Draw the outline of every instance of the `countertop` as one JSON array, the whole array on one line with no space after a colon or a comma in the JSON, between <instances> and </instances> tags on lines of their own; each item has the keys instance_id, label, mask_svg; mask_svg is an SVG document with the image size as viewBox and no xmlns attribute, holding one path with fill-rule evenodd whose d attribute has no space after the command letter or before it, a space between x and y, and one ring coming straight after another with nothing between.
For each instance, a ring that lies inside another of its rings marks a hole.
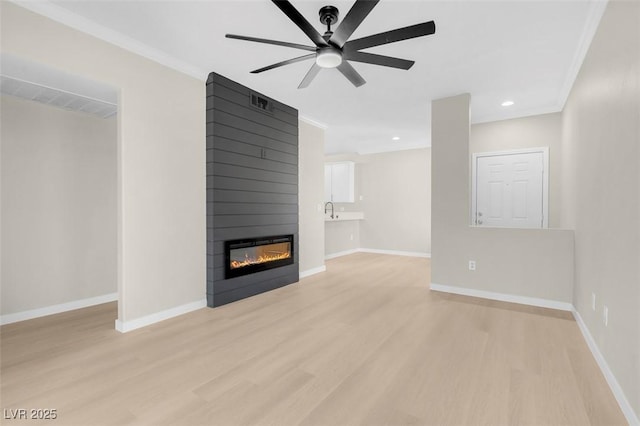
<instances>
[{"instance_id":1,"label":"countertop","mask_svg":"<svg viewBox=\"0 0 640 426\"><path fill-rule=\"evenodd\" d=\"M328 213L325 216L325 222L347 221L360 220L364 220L364 212L349 212L341 211L334 213L334 218L332 219Z\"/></svg>"}]
</instances>

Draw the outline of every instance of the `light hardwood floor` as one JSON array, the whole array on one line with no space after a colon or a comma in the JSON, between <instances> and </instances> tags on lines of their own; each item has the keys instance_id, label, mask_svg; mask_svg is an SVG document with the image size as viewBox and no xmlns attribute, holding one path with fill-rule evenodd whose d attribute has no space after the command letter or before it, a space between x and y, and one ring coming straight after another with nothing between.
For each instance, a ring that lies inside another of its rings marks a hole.
<instances>
[{"instance_id":1,"label":"light hardwood floor","mask_svg":"<svg viewBox=\"0 0 640 426\"><path fill-rule=\"evenodd\" d=\"M202 425L518 425L609 425L626 423L576 324L568 313L429 291L430 262L426 259L360 253L327 262L327 272L304 279L299 283L215 309L207 308L123 335L113 330L117 306L113 303L1 327L1 392L3 410L23 408L57 409L57 421L31 421L27 424ZM3 419L3 425L21 422Z\"/></svg>"}]
</instances>

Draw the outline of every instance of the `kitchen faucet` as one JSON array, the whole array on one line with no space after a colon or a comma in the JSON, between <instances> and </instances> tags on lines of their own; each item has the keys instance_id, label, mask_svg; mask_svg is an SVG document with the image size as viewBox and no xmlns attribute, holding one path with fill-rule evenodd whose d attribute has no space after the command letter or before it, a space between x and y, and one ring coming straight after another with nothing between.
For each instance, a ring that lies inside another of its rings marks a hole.
<instances>
[{"instance_id":1,"label":"kitchen faucet","mask_svg":"<svg viewBox=\"0 0 640 426\"><path fill-rule=\"evenodd\" d=\"M331 207L331 213L330 218L333 219L334 219L334 204L330 201L325 203L325 208L324 212L326 215L328 207L327 207L330 203Z\"/></svg>"}]
</instances>

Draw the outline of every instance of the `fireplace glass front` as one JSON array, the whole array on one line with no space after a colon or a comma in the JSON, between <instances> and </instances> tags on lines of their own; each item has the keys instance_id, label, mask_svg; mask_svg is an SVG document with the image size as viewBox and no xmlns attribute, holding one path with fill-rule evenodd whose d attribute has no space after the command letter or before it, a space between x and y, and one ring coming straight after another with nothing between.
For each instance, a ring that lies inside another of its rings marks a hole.
<instances>
[{"instance_id":1,"label":"fireplace glass front","mask_svg":"<svg viewBox=\"0 0 640 426\"><path fill-rule=\"evenodd\" d=\"M293 248L293 235L284 235L280 236L265 237L249 239L225 241L225 278L231 278L258 272L274 268L292 264L294 263Z\"/></svg>"}]
</instances>

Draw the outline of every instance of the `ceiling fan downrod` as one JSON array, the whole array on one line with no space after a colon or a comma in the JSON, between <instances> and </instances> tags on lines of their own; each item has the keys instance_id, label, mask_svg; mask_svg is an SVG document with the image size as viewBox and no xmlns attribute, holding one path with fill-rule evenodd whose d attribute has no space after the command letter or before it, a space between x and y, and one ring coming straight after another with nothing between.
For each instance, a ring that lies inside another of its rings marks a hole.
<instances>
[{"instance_id":1,"label":"ceiling fan downrod","mask_svg":"<svg viewBox=\"0 0 640 426\"><path fill-rule=\"evenodd\" d=\"M327 26L327 30L324 36L330 36L334 33L331 30L331 25L337 23L339 14L339 12L337 8L333 6L323 6L319 11L319 19L322 24Z\"/></svg>"}]
</instances>

